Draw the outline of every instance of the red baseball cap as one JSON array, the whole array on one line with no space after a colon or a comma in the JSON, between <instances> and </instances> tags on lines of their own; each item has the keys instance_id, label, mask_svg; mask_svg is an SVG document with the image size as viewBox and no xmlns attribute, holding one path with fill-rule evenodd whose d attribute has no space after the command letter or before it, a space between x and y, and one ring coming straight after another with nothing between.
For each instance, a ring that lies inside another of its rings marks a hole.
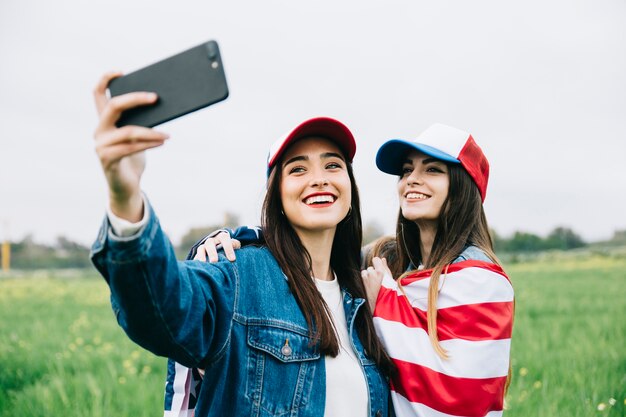
<instances>
[{"instance_id":1,"label":"red baseball cap","mask_svg":"<svg viewBox=\"0 0 626 417\"><path fill-rule=\"evenodd\" d=\"M269 176L270 171L286 150L291 144L300 139L313 136L325 138L335 143L341 149L347 160L351 163L354 157L356 150L356 143L353 135L347 126L335 119L327 117L316 117L307 120L301 123L274 143L270 148L268 156L267 175Z\"/></svg>"}]
</instances>

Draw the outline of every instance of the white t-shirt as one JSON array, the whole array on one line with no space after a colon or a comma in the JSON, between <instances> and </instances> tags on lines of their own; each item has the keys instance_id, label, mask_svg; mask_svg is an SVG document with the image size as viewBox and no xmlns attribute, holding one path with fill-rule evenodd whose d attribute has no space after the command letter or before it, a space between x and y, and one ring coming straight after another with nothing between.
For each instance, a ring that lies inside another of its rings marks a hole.
<instances>
[{"instance_id":1,"label":"white t-shirt","mask_svg":"<svg viewBox=\"0 0 626 417\"><path fill-rule=\"evenodd\" d=\"M336 277L331 281L315 279L316 285L329 308L338 336L340 347L339 354L335 357L326 356L325 362L326 368L326 399L324 417L367 417L369 409L369 397L364 373L353 349L349 334L340 287Z\"/></svg>"}]
</instances>

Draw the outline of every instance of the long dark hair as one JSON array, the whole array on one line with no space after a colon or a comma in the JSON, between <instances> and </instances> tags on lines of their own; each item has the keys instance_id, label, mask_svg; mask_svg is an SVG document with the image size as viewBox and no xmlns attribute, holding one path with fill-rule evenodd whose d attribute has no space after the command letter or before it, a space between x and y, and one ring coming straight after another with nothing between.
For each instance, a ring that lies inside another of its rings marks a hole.
<instances>
[{"instance_id":1,"label":"long dark hair","mask_svg":"<svg viewBox=\"0 0 626 417\"><path fill-rule=\"evenodd\" d=\"M339 345L330 316L330 312L311 277L312 265L311 257L283 212L280 191L282 175L282 160L279 160L269 174L267 190L263 206L261 222L264 236L267 246L288 278L288 284L306 319L312 340L319 343L321 353L335 357L339 352ZM337 226L331 251L330 265L337 277L340 286L348 291L353 297L366 299L366 292L360 274L359 262L362 239L362 226L359 195L351 164L346 162L347 170L351 183L352 200L349 213ZM374 360L385 374L393 367L391 361L383 349L374 329L371 309L366 301L361 307L355 319L355 326L360 339L369 357Z\"/></svg>"},{"instance_id":2,"label":"long dark hair","mask_svg":"<svg viewBox=\"0 0 626 417\"><path fill-rule=\"evenodd\" d=\"M477 187L467 172L459 164L448 164L450 184L448 195L443 205L438 221L436 234L426 268L433 268L449 264L457 258L468 245L474 245L484 251L493 262L500 264L493 250L493 244L490 234L479 191ZM423 263L422 255L420 249L420 232L416 223L405 218L400 209L396 231L396 238L398 245L399 262L395 264L394 274L398 271L397 277L405 272L410 263L417 266Z\"/></svg>"},{"instance_id":3,"label":"long dark hair","mask_svg":"<svg viewBox=\"0 0 626 417\"><path fill-rule=\"evenodd\" d=\"M396 261L388 264L394 276L399 277L404 275L411 264L415 267L421 264L427 269L433 270L428 291L428 333L433 347L440 356L444 358L448 355L440 345L438 338L436 322L437 314L437 300L440 275L462 252L468 245L473 245L481 249L494 263L500 264L494 252L492 241L478 188L464 168L457 164L448 164L450 185L448 195L444 203L438 220L437 229L430 255L425 265L420 248L420 230L415 222L407 219L399 211L396 231L395 246L392 251Z\"/></svg>"},{"instance_id":4,"label":"long dark hair","mask_svg":"<svg viewBox=\"0 0 626 417\"><path fill-rule=\"evenodd\" d=\"M497 265L501 265L493 249L493 242L491 237L478 188L464 168L456 164L448 164L450 184L448 195L443 205L438 221L437 230L428 262L424 265L420 247L420 232L416 223L405 218L399 210L394 244L389 244L389 238L382 237L373 247L378 251L371 256L385 256L396 261L388 263L394 277L402 277L408 274L407 270L411 264L416 267L422 263L426 269L432 269L428 292L427 315L428 335L434 350L444 359L448 357L447 352L441 347L437 332L437 302L440 276L446 273L448 267L462 252L469 244L478 247ZM505 387L505 394L508 389L512 374L510 364Z\"/></svg>"}]
</instances>

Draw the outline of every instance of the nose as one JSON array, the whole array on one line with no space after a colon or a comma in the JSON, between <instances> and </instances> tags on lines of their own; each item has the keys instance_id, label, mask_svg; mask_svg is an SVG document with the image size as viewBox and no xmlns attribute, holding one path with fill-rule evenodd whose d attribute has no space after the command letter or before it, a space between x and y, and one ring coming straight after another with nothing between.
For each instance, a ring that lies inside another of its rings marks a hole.
<instances>
[{"instance_id":1,"label":"nose","mask_svg":"<svg viewBox=\"0 0 626 417\"><path fill-rule=\"evenodd\" d=\"M327 177L327 173L322 169L312 169L311 173L312 175L311 176L310 185L314 187L320 187L329 185L329 181Z\"/></svg>"},{"instance_id":2,"label":"nose","mask_svg":"<svg viewBox=\"0 0 626 417\"><path fill-rule=\"evenodd\" d=\"M327 178L325 177L320 177L322 176L318 177L317 177L311 180L310 184L314 187L321 187L329 185L329 182Z\"/></svg>"},{"instance_id":3,"label":"nose","mask_svg":"<svg viewBox=\"0 0 626 417\"><path fill-rule=\"evenodd\" d=\"M409 176L407 178L407 184L408 186L415 185L419 185L423 184L423 181L420 174L416 171L418 170L413 170Z\"/></svg>"}]
</instances>

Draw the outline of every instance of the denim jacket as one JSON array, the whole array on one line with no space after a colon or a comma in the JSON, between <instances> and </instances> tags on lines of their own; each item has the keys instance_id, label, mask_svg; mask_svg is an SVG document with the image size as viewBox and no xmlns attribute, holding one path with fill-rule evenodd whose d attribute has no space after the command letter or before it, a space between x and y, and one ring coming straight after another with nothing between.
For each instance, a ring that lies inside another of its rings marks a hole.
<instances>
[{"instance_id":1,"label":"denim jacket","mask_svg":"<svg viewBox=\"0 0 626 417\"><path fill-rule=\"evenodd\" d=\"M468 260L477 260L487 262L493 262L481 249L472 245L466 247L459 256L452 263L456 263Z\"/></svg>"},{"instance_id":2,"label":"denim jacket","mask_svg":"<svg viewBox=\"0 0 626 417\"><path fill-rule=\"evenodd\" d=\"M312 343L305 318L289 289L286 277L267 248L250 246L237 251L237 261L231 262L222 256L216 264L197 261L177 261L170 242L162 231L152 208L148 206L151 218L138 237L122 238L114 237L106 219L92 248L91 260L107 282L111 290L111 303L119 324L133 341L156 354L169 357L186 366L206 370L195 412L197 416L286 416L323 416L325 403L325 359L316 343ZM353 347L365 374L369 395L370 417L388 416L388 385L372 360L368 358L354 328L355 317L364 300L354 298L343 290L343 302Z\"/></svg>"}]
</instances>

